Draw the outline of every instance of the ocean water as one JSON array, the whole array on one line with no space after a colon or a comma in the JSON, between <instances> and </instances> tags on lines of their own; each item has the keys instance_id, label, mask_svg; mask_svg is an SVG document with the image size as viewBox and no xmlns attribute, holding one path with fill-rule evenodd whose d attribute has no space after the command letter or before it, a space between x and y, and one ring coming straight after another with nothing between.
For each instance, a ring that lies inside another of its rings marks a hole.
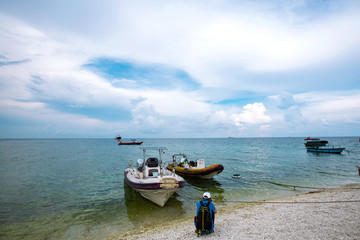
<instances>
[{"instance_id":1,"label":"ocean water","mask_svg":"<svg viewBox=\"0 0 360 240\"><path fill-rule=\"evenodd\" d=\"M114 139L4 139L0 141L0 239L105 239L110 236L141 227L195 215L195 202L201 199L203 192L207 191L211 193L217 209L246 201L250 201L292 195L320 188L329 188L354 183L360 183L360 178L356 165L360 165L360 146L359 137L326 137L330 144L347 148L341 155L307 153L303 143L305 138L230 138L208 139L143 139L143 146L168 147L163 157L164 161L170 163L173 153L185 153L190 160L205 159L207 165L219 163L224 166L224 171L211 180L187 179L186 187L172 196L166 205L162 208L143 198L124 183L124 171L130 161L135 163L138 158L142 158L142 150L137 146L119 146ZM232 178L232 174L240 174L243 178L236 179Z\"/></svg>"}]
</instances>

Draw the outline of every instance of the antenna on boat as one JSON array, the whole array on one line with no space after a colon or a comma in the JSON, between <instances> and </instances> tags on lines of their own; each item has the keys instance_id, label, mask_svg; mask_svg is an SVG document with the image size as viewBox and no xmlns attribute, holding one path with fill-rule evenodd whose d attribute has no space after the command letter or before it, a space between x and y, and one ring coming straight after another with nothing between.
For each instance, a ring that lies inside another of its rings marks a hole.
<instances>
[{"instance_id":1,"label":"antenna on boat","mask_svg":"<svg viewBox=\"0 0 360 240\"><path fill-rule=\"evenodd\" d=\"M130 162L128 163L131 169L132 168L134 170L136 170L132 167L132 163Z\"/></svg>"}]
</instances>

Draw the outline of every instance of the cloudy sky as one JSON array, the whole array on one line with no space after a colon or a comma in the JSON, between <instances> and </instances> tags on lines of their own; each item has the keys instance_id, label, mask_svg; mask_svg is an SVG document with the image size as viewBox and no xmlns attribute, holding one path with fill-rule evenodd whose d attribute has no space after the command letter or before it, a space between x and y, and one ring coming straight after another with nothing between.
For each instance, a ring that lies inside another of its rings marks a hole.
<instances>
[{"instance_id":1,"label":"cloudy sky","mask_svg":"<svg viewBox=\"0 0 360 240\"><path fill-rule=\"evenodd\" d=\"M352 0L288 0L265 1L211 0L174 1L162 0L98 0L63 0L59 1L37 0L0 0L0 138L43 137L114 137L118 132L124 137L229 137L328 136L360 136L360 1Z\"/></svg>"}]
</instances>

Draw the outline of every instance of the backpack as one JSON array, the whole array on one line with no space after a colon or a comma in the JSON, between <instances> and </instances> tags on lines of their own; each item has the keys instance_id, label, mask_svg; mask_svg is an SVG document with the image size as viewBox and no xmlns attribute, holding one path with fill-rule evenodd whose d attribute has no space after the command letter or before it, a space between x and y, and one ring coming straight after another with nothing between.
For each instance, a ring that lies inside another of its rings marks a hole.
<instances>
[{"instance_id":1,"label":"backpack","mask_svg":"<svg viewBox=\"0 0 360 240\"><path fill-rule=\"evenodd\" d=\"M195 221L196 229L202 232L202 233L206 233L210 231L212 228L213 221L210 214L211 214L209 206L210 205L210 201L209 201L205 204L204 205L203 201L200 201L201 206L200 206L196 216L195 217Z\"/></svg>"}]
</instances>

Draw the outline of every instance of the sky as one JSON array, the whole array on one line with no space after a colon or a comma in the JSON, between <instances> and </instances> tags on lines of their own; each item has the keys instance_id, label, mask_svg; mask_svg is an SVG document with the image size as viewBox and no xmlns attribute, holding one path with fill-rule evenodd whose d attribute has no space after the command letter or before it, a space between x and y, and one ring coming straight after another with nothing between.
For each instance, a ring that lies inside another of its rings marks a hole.
<instances>
[{"instance_id":1,"label":"sky","mask_svg":"<svg viewBox=\"0 0 360 240\"><path fill-rule=\"evenodd\" d=\"M125 138L261 137L360 136L360 1L350 0L253 0L180 0L176 1L158 0L63 0L59 1L37 0L0 0L0 138L60 138L75 137L108 138L120 134Z\"/></svg>"}]
</instances>

